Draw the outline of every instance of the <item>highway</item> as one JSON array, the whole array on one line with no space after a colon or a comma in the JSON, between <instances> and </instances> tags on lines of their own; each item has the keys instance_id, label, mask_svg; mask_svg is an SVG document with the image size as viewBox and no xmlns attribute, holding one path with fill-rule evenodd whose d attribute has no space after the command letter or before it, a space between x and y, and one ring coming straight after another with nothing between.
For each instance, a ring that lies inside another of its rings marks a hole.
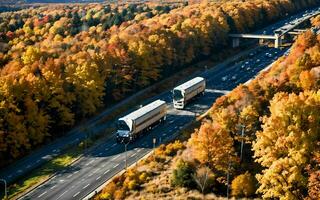
<instances>
[{"instance_id":1,"label":"highway","mask_svg":"<svg viewBox=\"0 0 320 200\"><path fill-rule=\"evenodd\" d=\"M117 105L107 109L91 119L86 123L80 125L80 127L76 127L65 136L56 140L51 143L44 146L32 152L27 156L22 159L17 161L13 164L1 170L0 174L0 178L4 179L9 183L10 183L34 169L40 166L44 163L56 156L60 154L68 146L73 145L78 143L86 137L86 133L82 130L82 127L90 127L92 134L98 134L107 127L113 122L110 122L102 126L97 123L102 118L109 115L111 113L119 106L126 103L132 99L132 97L128 97ZM256 34L271 34L275 30L279 28L284 26L297 18L301 18L306 12L302 12L295 15L287 18L269 26L261 30L254 32ZM139 91L135 96L139 94L143 93L143 91Z\"/></svg>"},{"instance_id":2,"label":"highway","mask_svg":"<svg viewBox=\"0 0 320 200\"><path fill-rule=\"evenodd\" d=\"M129 165L138 160L146 154L151 151L153 146L152 139L157 138L158 143L171 140L177 135L179 130L194 119L196 114L202 113L209 109L216 98L233 89L240 83L244 83L250 79L284 53L285 49L282 50L264 47L249 54L245 60L238 60L229 64L221 64L207 71L200 75L207 79L207 87L205 95L196 99L188 105L185 110L177 110L173 108L171 101L171 93L168 91L147 101L144 105L156 99L165 100L168 104L168 114L166 122L156 127L145 135L139 138L134 142L128 145L128 151L127 153ZM82 199L102 184L124 168L125 160L124 145L116 143L115 135L113 138L98 146L91 151L73 165L67 168L51 179L22 198L23 199L50 199L54 200L65 199ZM265 56L268 53L273 56Z\"/></svg>"}]
</instances>

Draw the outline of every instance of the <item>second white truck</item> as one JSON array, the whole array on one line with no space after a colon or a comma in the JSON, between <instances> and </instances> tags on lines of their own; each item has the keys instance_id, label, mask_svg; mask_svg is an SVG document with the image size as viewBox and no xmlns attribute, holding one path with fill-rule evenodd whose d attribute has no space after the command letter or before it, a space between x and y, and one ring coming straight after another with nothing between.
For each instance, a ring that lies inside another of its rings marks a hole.
<instances>
[{"instance_id":1,"label":"second white truck","mask_svg":"<svg viewBox=\"0 0 320 200\"><path fill-rule=\"evenodd\" d=\"M164 121L166 118L167 110L167 106L165 101L159 100L157 100L127 115L119 119L118 120L118 124L116 136L117 140L117 142L129 142L137 138L143 131L147 130L155 124L159 122Z\"/></svg>"},{"instance_id":2,"label":"second white truck","mask_svg":"<svg viewBox=\"0 0 320 200\"><path fill-rule=\"evenodd\" d=\"M206 87L206 83L204 78L200 77L197 77L184 83L174 88L172 92L173 94L173 104L174 108L179 109L183 109L190 100L196 96L200 94L204 94L205 89Z\"/></svg>"}]
</instances>

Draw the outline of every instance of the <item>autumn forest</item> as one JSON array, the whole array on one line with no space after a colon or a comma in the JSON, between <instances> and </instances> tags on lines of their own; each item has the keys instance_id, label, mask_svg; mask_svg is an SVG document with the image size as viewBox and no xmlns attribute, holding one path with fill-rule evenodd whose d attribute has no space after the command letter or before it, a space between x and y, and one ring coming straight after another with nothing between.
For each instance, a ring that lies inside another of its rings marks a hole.
<instances>
[{"instance_id":1,"label":"autumn forest","mask_svg":"<svg viewBox=\"0 0 320 200\"><path fill-rule=\"evenodd\" d=\"M151 84L199 59L218 53L221 47L227 47L227 34L231 32L248 32L303 9L320 4L315 0L250 0L245 2L234 1L176 6L164 6L132 5L117 7L99 4L93 4L72 6L66 5L56 5L25 9L18 11L0 13L0 160L1 166L20 157L36 147L55 138L63 135L78 122L98 112L100 108L106 107ZM239 95L225 97L217 102L213 108L221 110L219 116L220 122L213 122L200 129L201 133L209 129L229 128L230 124L235 122L230 120L243 120L248 124L247 128L253 135L257 130L257 140L254 144L255 156L263 167L273 166L273 161L265 161L263 153L269 144L260 141L269 133L275 118L284 117L271 109L284 101L292 102L285 110L296 104L301 107L301 112L310 107L310 112L313 112L313 102L317 102L316 94L306 90L318 87L313 81L312 66L316 66L317 56L317 41L315 37L308 36L309 40L304 41L302 46L298 41L295 54L284 61L293 65L285 74L279 66L279 71L273 70L274 76L268 81L253 83L249 87L241 86L237 89ZM242 97L239 93L250 93L250 103L232 109L228 108ZM266 112L271 112L270 118L266 117L261 130L258 128L256 118ZM298 53L302 54L304 49L309 49L310 53L299 59L298 65L294 64ZM259 190L263 191L270 187L266 178L261 177L259 181L264 182ZM315 112L309 120L310 125L318 122ZM273 96L270 111L266 111L266 107ZM189 142L201 140L194 135ZM236 116L224 121L225 117L231 114ZM202 157L198 159L212 162L206 157ZM295 93L291 94L284 93L274 94L281 91ZM237 130L227 130L228 135ZM275 157L277 152L270 152ZM265 169L264 173L272 173ZM289 83L285 82L289 78ZM240 117L235 114L240 113Z\"/></svg>"}]
</instances>

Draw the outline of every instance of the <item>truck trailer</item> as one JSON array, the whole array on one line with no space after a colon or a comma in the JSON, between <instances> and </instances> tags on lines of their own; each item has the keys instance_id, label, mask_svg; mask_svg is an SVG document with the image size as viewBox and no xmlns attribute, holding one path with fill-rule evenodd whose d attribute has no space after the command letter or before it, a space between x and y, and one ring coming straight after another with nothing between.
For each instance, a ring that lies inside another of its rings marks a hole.
<instances>
[{"instance_id":1,"label":"truck trailer","mask_svg":"<svg viewBox=\"0 0 320 200\"><path fill-rule=\"evenodd\" d=\"M172 92L173 94L173 102L174 108L179 109L183 109L190 100L196 96L200 94L204 94L205 89L206 87L206 83L204 78L200 77L197 77L184 83L174 88Z\"/></svg>"},{"instance_id":2,"label":"truck trailer","mask_svg":"<svg viewBox=\"0 0 320 200\"><path fill-rule=\"evenodd\" d=\"M116 138L117 138L117 142L129 142L135 139L139 136L145 131L150 129L154 125L160 122L165 121L167 112L167 106L165 101L159 100L157 100L127 115L119 119L118 120Z\"/></svg>"}]
</instances>

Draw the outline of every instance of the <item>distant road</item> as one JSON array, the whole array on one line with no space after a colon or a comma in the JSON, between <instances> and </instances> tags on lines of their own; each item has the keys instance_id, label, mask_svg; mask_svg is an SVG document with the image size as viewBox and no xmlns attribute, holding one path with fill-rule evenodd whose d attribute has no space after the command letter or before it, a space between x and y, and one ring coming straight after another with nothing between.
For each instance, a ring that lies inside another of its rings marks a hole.
<instances>
[{"instance_id":1,"label":"distant road","mask_svg":"<svg viewBox=\"0 0 320 200\"><path fill-rule=\"evenodd\" d=\"M7 182L11 182L26 174L32 170L46 162L59 154L69 145L73 145L84 139L86 135L82 130L81 132L81 127L75 127L70 133L63 137L58 139L51 143L46 145L27 156L4 169L1 170L0 174L0 178L3 178L7 180ZM98 124L97 122L104 117L107 116L115 110L118 106L130 101L133 97L144 92L142 90L135 95L126 99L118 104L112 107L107 109L95 117L94 117L82 126L85 127L90 127L90 131L92 130L94 135L103 130L107 127L111 125L111 121L105 124ZM265 28L265 29L255 32L256 33L260 33L265 31L268 34L272 32L276 29L283 26L287 23L296 18L303 17L301 16L305 13L303 12L293 16L287 18L289 19L282 20ZM220 88L224 89L231 86L226 83L221 81L221 73L222 74L229 71L223 67L216 67L212 70L216 73L212 75L220 74L220 75L215 78L218 81L214 89ZM239 79L233 84L240 83L243 79L250 78L248 77L243 77L239 71ZM219 93L213 93L213 97L209 96L204 98L209 98L210 102L208 101L209 104L213 102L213 100ZM170 95L167 94L167 96L164 96L164 100L170 101ZM251 76L253 75L258 71L254 71L245 75ZM254 70L260 70L262 66L259 67L255 66ZM200 112L204 111L206 108L201 107L199 111ZM191 116L185 116L185 118L191 119ZM158 97L163 98L163 95ZM191 115L193 113L188 113Z\"/></svg>"},{"instance_id":2,"label":"distant road","mask_svg":"<svg viewBox=\"0 0 320 200\"><path fill-rule=\"evenodd\" d=\"M201 114L208 110L211 106L215 99L236 87L238 84L243 83L250 79L284 53L286 51L272 48L260 48L261 51L243 61L237 61L230 64L221 64L201 74L201 75L207 79L207 88L204 96L187 105L186 110L177 110L173 108L171 101L171 93L168 91L146 101L143 105L156 99L164 100L169 103L167 119L165 123L160 125L128 146L128 163L129 165L135 162L152 150L152 138L157 138L157 140L162 142L172 140L183 127L194 119L196 114ZM124 144L117 144L114 136L112 140L109 140L95 148L72 166L67 168L62 172L25 196L21 199L50 199L54 200L65 199L82 199L124 168L125 162ZM265 54L270 52L273 56L270 58Z\"/></svg>"}]
</instances>

